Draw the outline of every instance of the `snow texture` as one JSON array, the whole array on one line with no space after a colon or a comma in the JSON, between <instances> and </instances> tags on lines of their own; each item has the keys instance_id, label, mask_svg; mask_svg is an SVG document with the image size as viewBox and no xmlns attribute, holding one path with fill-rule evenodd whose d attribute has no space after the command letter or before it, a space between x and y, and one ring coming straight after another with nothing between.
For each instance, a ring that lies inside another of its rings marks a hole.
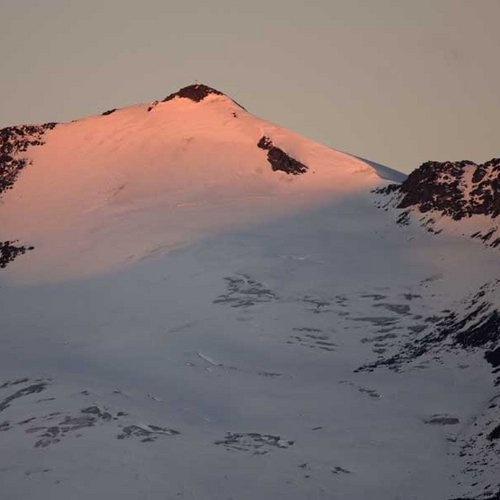
<instances>
[{"instance_id":1,"label":"snow texture","mask_svg":"<svg viewBox=\"0 0 500 500\"><path fill-rule=\"evenodd\" d=\"M3 191L0 206L0 241L35 247L0 269L0 497L17 500L111 498L238 500L273 499L498 499L500 451L497 374L498 360L498 251L448 233L431 234L416 224L401 226L374 204L387 202L387 195L372 191L388 184L370 163L313 142L251 115L221 93L208 92L200 101L178 96L165 101L122 109L47 129L38 143L10 155L25 164L9 190ZM257 146L262 137L308 169L299 176L271 168L266 151Z\"/></svg>"}]
</instances>

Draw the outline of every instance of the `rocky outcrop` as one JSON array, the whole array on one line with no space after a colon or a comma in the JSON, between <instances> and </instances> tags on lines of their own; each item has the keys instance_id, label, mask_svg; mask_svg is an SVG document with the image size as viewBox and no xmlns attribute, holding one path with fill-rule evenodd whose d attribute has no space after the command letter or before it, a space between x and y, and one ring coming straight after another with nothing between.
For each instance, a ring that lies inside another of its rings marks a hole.
<instances>
[{"instance_id":1,"label":"rocky outcrop","mask_svg":"<svg viewBox=\"0 0 500 500\"><path fill-rule=\"evenodd\" d=\"M494 159L481 165L469 161L453 162L427 162L410 174L407 179L399 187L402 197L398 208L416 207L422 213L435 210L456 220L476 214L481 215L488 215L494 218L500 215L500 159Z\"/></svg>"},{"instance_id":2,"label":"rocky outcrop","mask_svg":"<svg viewBox=\"0 0 500 500\"><path fill-rule=\"evenodd\" d=\"M500 157L479 165L470 161L450 162L427 162L411 173L405 181L400 184L393 184L378 190L378 193L390 196L390 202L385 204L379 202L378 207L386 208L391 207L404 210L398 214L397 220L399 224L408 225L411 213L423 214L419 221L429 232L440 233L442 229L436 229L437 218L447 218L456 222L480 215L481 223L477 231L473 231L470 237L480 240L487 245L493 247L500 247L500 187Z\"/></svg>"},{"instance_id":3,"label":"rocky outcrop","mask_svg":"<svg viewBox=\"0 0 500 500\"><path fill-rule=\"evenodd\" d=\"M26 251L35 249L31 246L28 247L20 245L16 245L15 242L5 241L0 243L0 268L4 268L17 257L26 253Z\"/></svg>"},{"instance_id":4,"label":"rocky outcrop","mask_svg":"<svg viewBox=\"0 0 500 500\"><path fill-rule=\"evenodd\" d=\"M485 284L476 292L455 305L452 310L446 309L423 330L407 337L407 341L399 347L395 354L361 367L358 371L371 371L384 368L399 372L409 370L422 369L428 362L445 364L444 360L461 355L468 362L458 366L465 370L469 367L469 358L472 364L480 359L474 354L479 354L491 366L493 374L496 378L496 387L500 386L500 314L498 296L499 279ZM456 487L461 496L455 496L452 500L500 500L500 480L498 473L500 462L500 394L497 389L493 389L491 397L476 415L472 416L457 429L448 431L446 438L449 442L449 453L462 463L461 474L457 475ZM423 421L427 424L454 426L460 423L457 418L449 415L435 415Z\"/></svg>"},{"instance_id":5,"label":"rocky outcrop","mask_svg":"<svg viewBox=\"0 0 500 500\"><path fill-rule=\"evenodd\" d=\"M493 373L498 373L500 345L500 314L497 297L500 280L496 280L484 284L476 293L463 300L452 312L448 310L432 324L417 335L413 336L410 340L396 355L362 367L362 371L372 369L381 366L397 369L420 358L429 353L442 353L458 349L474 351L480 349L484 354L484 358L493 368ZM500 378L496 381L500 385Z\"/></svg>"},{"instance_id":6,"label":"rocky outcrop","mask_svg":"<svg viewBox=\"0 0 500 500\"><path fill-rule=\"evenodd\" d=\"M22 169L26 167L28 161L23 155L30 147L35 146L43 145L43 136L47 130L53 129L57 123L47 123L40 125L27 125L8 127L0 130L0 194L6 190L12 188L17 177Z\"/></svg>"},{"instance_id":7,"label":"rocky outcrop","mask_svg":"<svg viewBox=\"0 0 500 500\"><path fill-rule=\"evenodd\" d=\"M222 92L203 84L193 84L180 89L180 90L167 96L162 102L166 102L172 100L176 98L182 98L189 99L197 103L203 101L207 96L211 95L226 96ZM151 111L159 102L154 102L147 111ZM230 100L242 109L246 109L245 108L232 99Z\"/></svg>"},{"instance_id":8,"label":"rocky outcrop","mask_svg":"<svg viewBox=\"0 0 500 500\"><path fill-rule=\"evenodd\" d=\"M209 95L223 95L223 93L217 90L203 84L194 84L183 88L178 91L167 96L162 102L166 102L171 100L177 97L190 99L195 102L200 102Z\"/></svg>"},{"instance_id":9,"label":"rocky outcrop","mask_svg":"<svg viewBox=\"0 0 500 500\"><path fill-rule=\"evenodd\" d=\"M271 166L273 171L282 171L291 175L297 175L307 173L308 167L302 163L288 155L287 153L273 144L272 140L265 136L263 136L259 141L257 145L260 148L267 151L267 159Z\"/></svg>"},{"instance_id":10,"label":"rocky outcrop","mask_svg":"<svg viewBox=\"0 0 500 500\"><path fill-rule=\"evenodd\" d=\"M468 161L452 162L426 162L410 174L406 180L399 185L390 185L380 191L388 193L397 192L401 194L397 207L403 209L411 207L422 213L436 211L457 220L474 215L488 215L494 218L500 215L500 159L496 158L481 165Z\"/></svg>"},{"instance_id":11,"label":"rocky outcrop","mask_svg":"<svg viewBox=\"0 0 500 500\"><path fill-rule=\"evenodd\" d=\"M12 188L20 172L29 164L29 160L24 155L30 147L44 145L43 136L47 130L53 129L57 123L47 123L40 125L27 125L8 127L0 130L0 195L5 191ZM6 240L8 241L0 241L0 269L4 268L19 256L24 254L29 250L33 250L33 246L26 246L18 244L14 241Z\"/></svg>"}]
</instances>

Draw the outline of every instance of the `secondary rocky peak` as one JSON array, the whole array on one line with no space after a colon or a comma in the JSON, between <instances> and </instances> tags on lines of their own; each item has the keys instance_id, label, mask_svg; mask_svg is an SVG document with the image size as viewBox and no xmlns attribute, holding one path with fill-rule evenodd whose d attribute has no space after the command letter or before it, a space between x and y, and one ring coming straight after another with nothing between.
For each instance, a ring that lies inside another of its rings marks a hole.
<instances>
[{"instance_id":1,"label":"secondary rocky peak","mask_svg":"<svg viewBox=\"0 0 500 500\"><path fill-rule=\"evenodd\" d=\"M428 161L411 173L403 183L390 185L378 191L393 197L389 204L382 204L385 208L392 206L403 211L399 213L398 224L409 225L411 213L417 213L420 224L430 232L440 233L444 228L442 221L447 218L456 222L476 216L474 223L468 225L468 231L473 230L471 237L480 240L487 245L495 248L500 247L500 226L498 220L500 213L500 158L495 158L483 164L477 164L471 161L445 162ZM462 234L463 230L458 231L458 225L455 229Z\"/></svg>"},{"instance_id":2,"label":"secondary rocky peak","mask_svg":"<svg viewBox=\"0 0 500 500\"><path fill-rule=\"evenodd\" d=\"M494 159L484 164L478 165L471 161L449 162L426 162L408 176L407 180L400 185L399 189L403 195L399 207L406 208L413 206L417 206L420 212L427 212L431 210L436 210L457 220L474 215L488 215L494 218L500 215L500 159Z\"/></svg>"}]
</instances>

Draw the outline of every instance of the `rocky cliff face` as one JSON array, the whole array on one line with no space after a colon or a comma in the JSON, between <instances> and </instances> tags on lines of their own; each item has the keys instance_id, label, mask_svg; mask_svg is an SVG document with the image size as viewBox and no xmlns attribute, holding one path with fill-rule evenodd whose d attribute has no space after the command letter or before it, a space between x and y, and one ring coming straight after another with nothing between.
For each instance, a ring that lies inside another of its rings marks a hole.
<instances>
[{"instance_id":1,"label":"rocky cliff face","mask_svg":"<svg viewBox=\"0 0 500 500\"><path fill-rule=\"evenodd\" d=\"M418 219L430 232L440 232L444 229L443 225L447 219L456 222L461 221L464 228L463 221L469 219L475 221L471 224L467 223L467 229L470 237L479 239L489 246L500 247L499 217L500 213L500 159L496 158L479 165L470 161L450 162L426 162L408 176L400 185L392 184L378 191L391 197L391 207L405 210L399 214L398 222L405 224L409 222L411 214L424 214Z\"/></svg>"},{"instance_id":2,"label":"rocky cliff face","mask_svg":"<svg viewBox=\"0 0 500 500\"><path fill-rule=\"evenodd\" d=\"M480 165L468 161L454 162L427 162L410 174L406 181L401 184L400 191L403 196L399 204L399 208L415 207L423 213L433 210L440 212L456 220L476 214L483 215L488 215L495 219L500 213L500 159L496 158Z\"/></svg>"}]
</instances>

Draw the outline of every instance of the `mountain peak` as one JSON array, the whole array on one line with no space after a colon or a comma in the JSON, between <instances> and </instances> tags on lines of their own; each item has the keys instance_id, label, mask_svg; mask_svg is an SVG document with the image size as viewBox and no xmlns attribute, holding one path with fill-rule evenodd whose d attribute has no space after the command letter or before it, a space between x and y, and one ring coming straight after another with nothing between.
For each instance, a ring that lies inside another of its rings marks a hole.
<instances>
[{"instance_id":1,"label":"mountain peak","mask_svg":"<svg viewBox=\"0 0 500 500\"><path fill-rule=\"evenodd\" d=\"M216 95L224 95L223 93L217 90L206 85L197 83L182 88L178 91L167 96L163 101L164 102L171 100L177 97L190 99L195 102L200 102L209 95L213 94Z\"/></svg>"},{"instance_id":2,"label":"mountain peak","mask_svg":"<svg viewBox=\"0 0 500 500\"><path fill-rule=\"evenodd\" d=\"M223 96L229 99L239 107L245 110L245 108L222 92L204 84L196 83L182 88L176 92L173 93L167 96L162 102L166 102L172 100L176 98L184 98L189 99L197 103L205 99L207 96L212 95Z\"/></svg>"}]
</instances>

